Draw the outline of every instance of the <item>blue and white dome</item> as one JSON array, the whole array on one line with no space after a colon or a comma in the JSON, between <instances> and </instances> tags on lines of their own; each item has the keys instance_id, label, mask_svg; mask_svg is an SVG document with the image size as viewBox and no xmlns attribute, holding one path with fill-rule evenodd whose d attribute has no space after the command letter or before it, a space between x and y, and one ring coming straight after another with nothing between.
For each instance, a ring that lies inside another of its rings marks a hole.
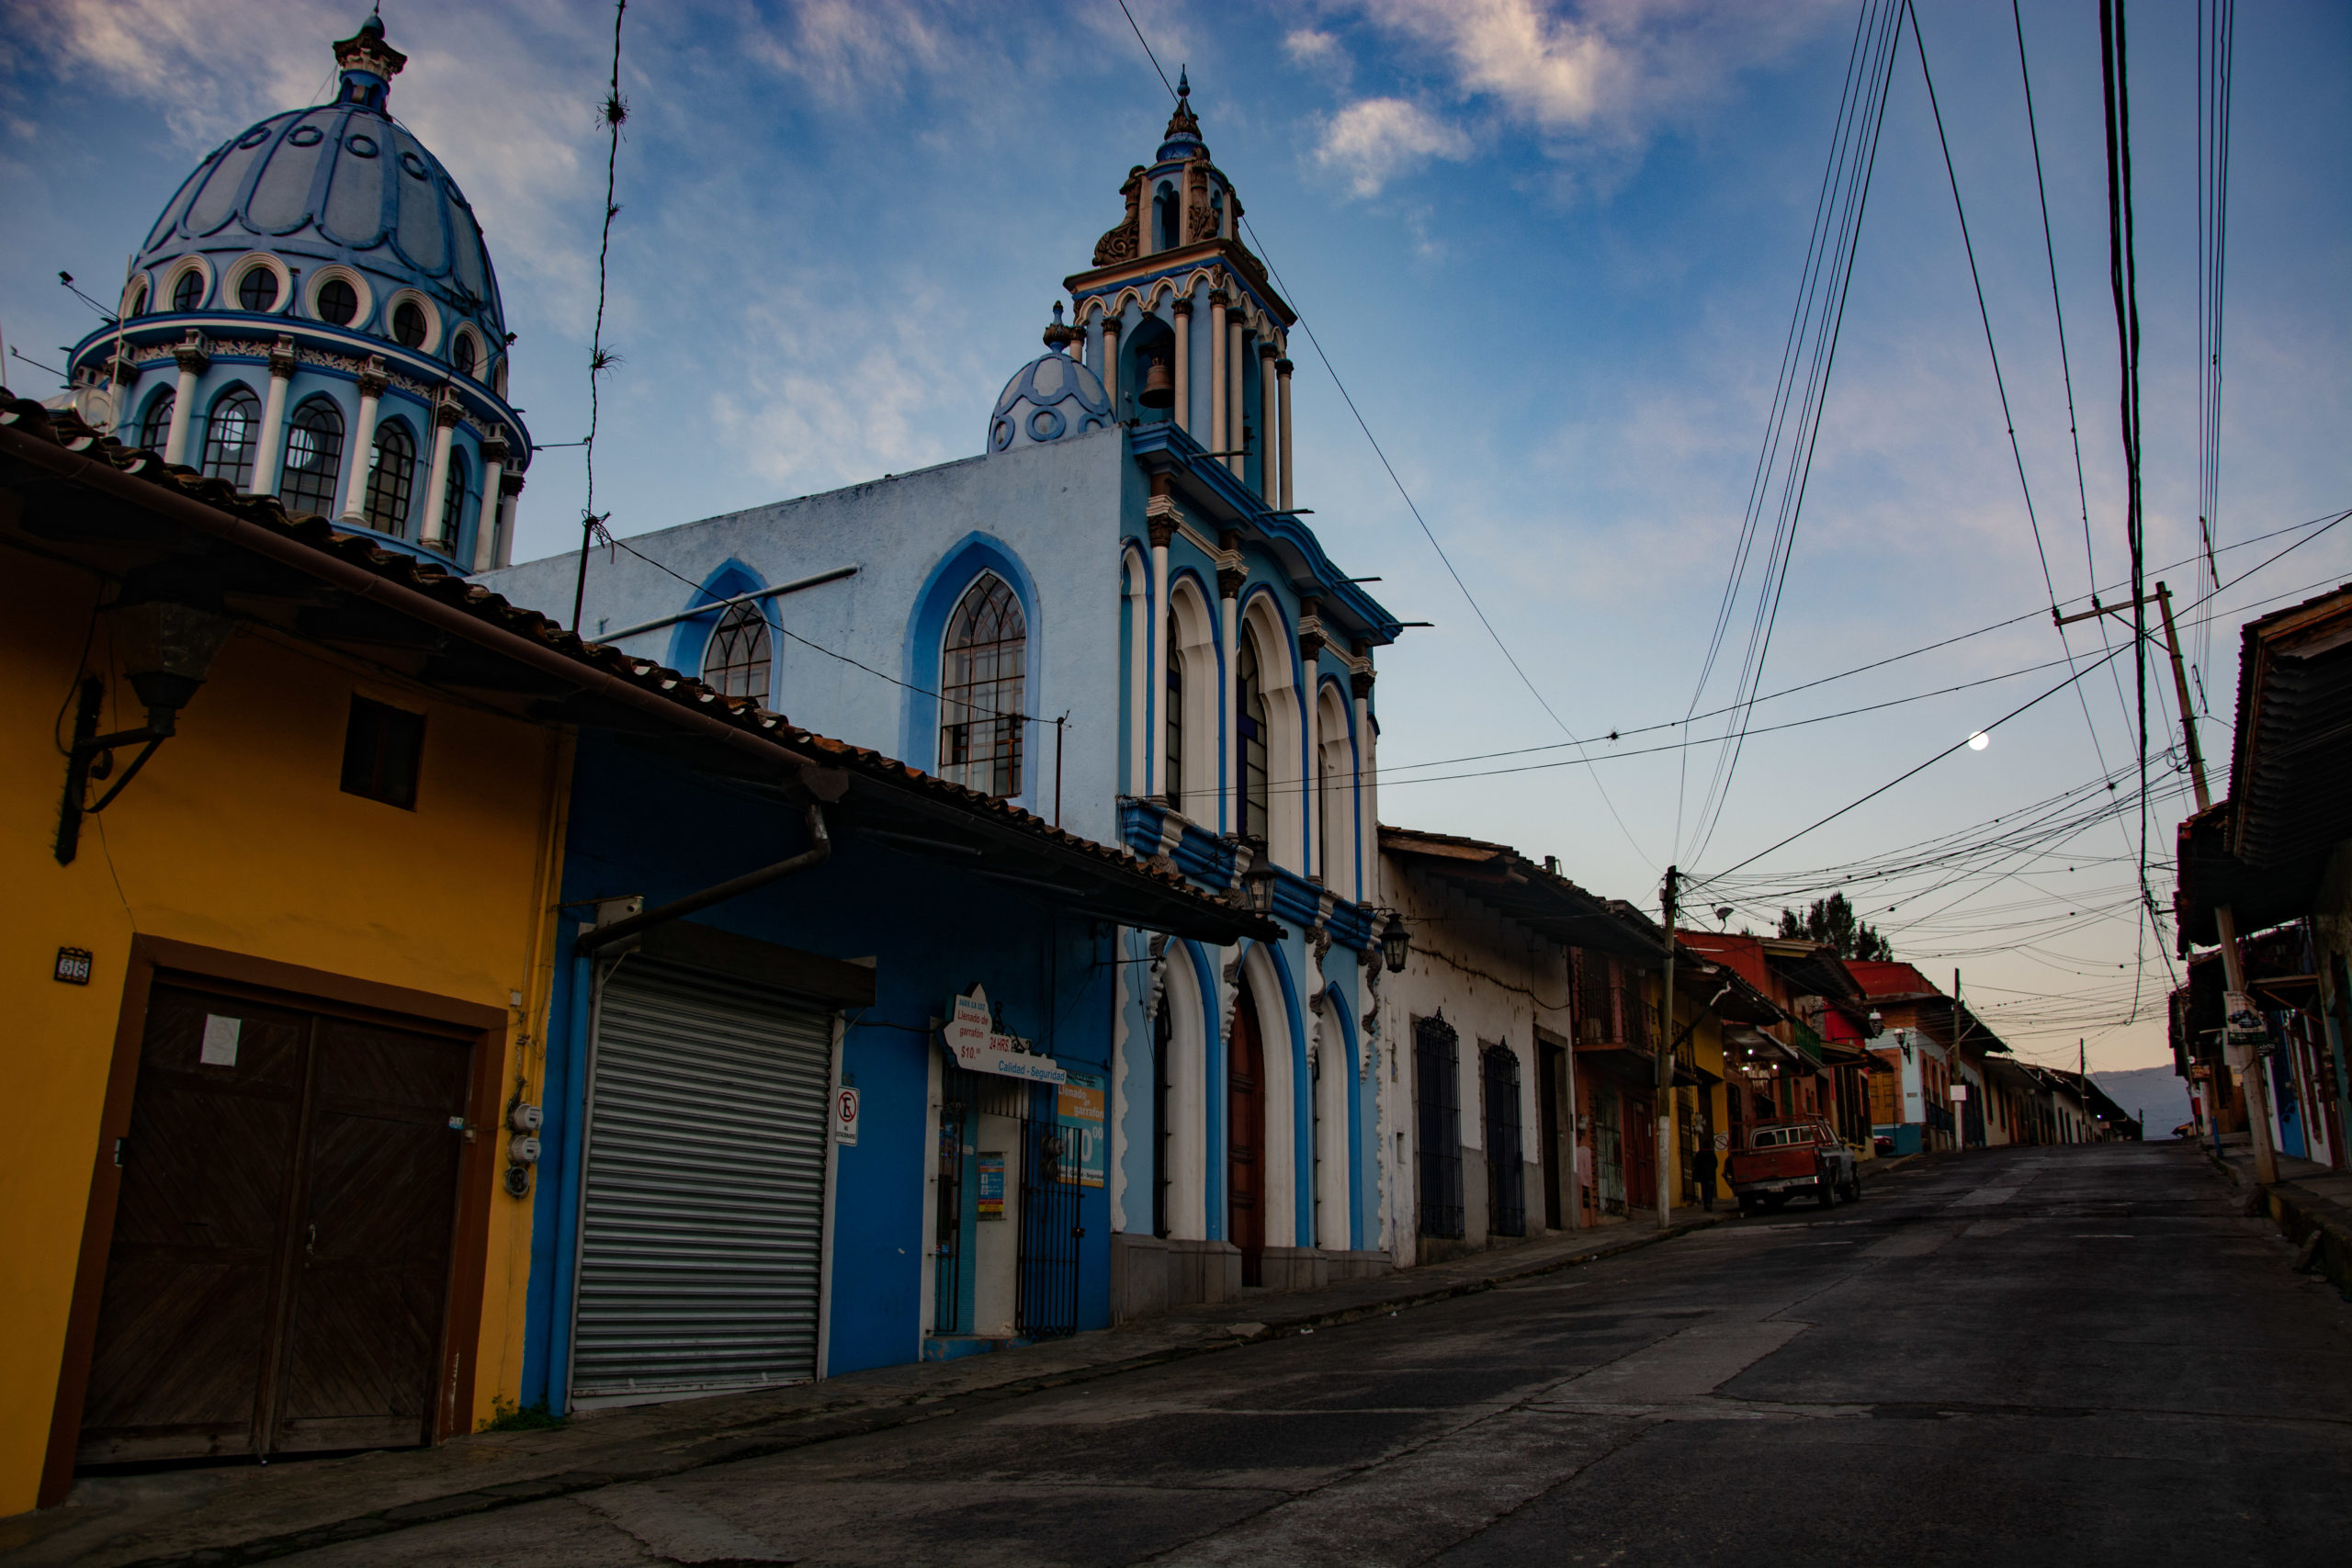
<instances>
[{"instance_id":1,"label":"blue and white dome","mask_svg":"<svg viewBox=\"0 0 2352 1568\"><path fill-rule=\"evenodd\" d=\"M389 80L406 60L385 42L381 23L371 15L356 36L336 45L342 85L336 102L271 116L209 154L166 205L136 258L128 310L133 317L173 310L252 310L316 319L399 344L491 386L506 350L503 319L495 276L472 209L443 165L387 108Z\"/></svg>"},{"instance_id":2,"label":"blue and white dome","mask_svg":"<svg viewBox=\"0 0 2352 1568\"><path fill-rule=\"evenodd\" d=\"M1048 443L1070 435L1108 428L1114 422L1112 403L1098 374L1066 353L1066 344L1078 334L1061 321L1062 308L1055 305L1055 323L1045 333L1050 351L1024 366L1009 380L996 402L989 426L988 450L991 455L1021 446Z\"/></svg>"}]
</instances>

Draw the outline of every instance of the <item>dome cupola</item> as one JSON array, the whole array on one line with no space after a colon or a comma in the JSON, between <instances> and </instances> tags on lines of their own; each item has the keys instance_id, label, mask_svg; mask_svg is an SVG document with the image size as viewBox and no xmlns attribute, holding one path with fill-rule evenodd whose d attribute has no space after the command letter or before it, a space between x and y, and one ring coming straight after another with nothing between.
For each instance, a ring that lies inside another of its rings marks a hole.
<instances>
[{"instance_id":1,"label":"dome cupola","mask_svg":"<svg viewBox=\"0 0 2352 1568\"><path fill-rule=\"evenodd\" d=\"M1053 308L1054 320L1043 334L1049 352L1026 364L1009 380L996 402L989 428L988 451L992 455L1022 446L1049 443L1071 435L1108 428L1112 423L1112 403L1097 373L1068 354L1068 347L1080 334L1063 321L1063 308L1057 301Z\"/></svg>"},{"instance_id":2,"label":"dome cupola","mask_svg":"<svg viewBox=\"0 0 2352 1568\"><path fill-rule=\"evenodd\" d=\"M478 570L501 557L531 446L507 395L509 337L495 275L473 209L438 158L389 112L390 84L408 62L374 14L333 47L340 85L332 102L273 115L215 148L176 188L137 251L121 295L121 314L73 350L71 397L92 422L246 491L278 494L289 506Z\"/></svg>"}]
</instances>

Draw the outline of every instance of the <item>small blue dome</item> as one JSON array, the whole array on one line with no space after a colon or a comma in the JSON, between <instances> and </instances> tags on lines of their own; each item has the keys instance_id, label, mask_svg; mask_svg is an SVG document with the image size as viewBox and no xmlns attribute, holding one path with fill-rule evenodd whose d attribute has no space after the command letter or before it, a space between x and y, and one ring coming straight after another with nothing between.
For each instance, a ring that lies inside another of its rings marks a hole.
<instances>
[{"instance_id":1,"label":"small blue dome","mask_svg":"<svg viewBox=\"0 0 2352 1568\"><path fill-rule=\"evenodd\" d=\"M989 451L992 454L1025 445L1048 443L1069 435L1107 428L1114 423L1112 404L1098 374L1057 347L1026 365L1010 379L996 403L989 427Z\"/></svg>"},{"instance_id":2,"label":"small blue dome","mask_svg":"<svg viewBox=\"0 0 2352 1568\"><path fill-rule=\"evenodd\" d=\"M383 41L381 27L372 17L357 35L336 45L343 87L333 104L274 115L221 145L185 181L154 224L134 265L159 280L184 256L199 256L210 269L200 308L238 309L224 272L242 256L255 251L275 257L290 271L296 294L307 299L316 273L337 265L359 275L358 315L342 325L379 336L395 336L394 297L412 288L435 306L424 350L448 360L461 322L471 322L483 341L469 347L479 375L505 350L503 310L492 265L471 207L439 161L387 111L389 81L405 60ZM164 297L145 302L149 310L166 308Z\"/></svg>"}]
</instances>

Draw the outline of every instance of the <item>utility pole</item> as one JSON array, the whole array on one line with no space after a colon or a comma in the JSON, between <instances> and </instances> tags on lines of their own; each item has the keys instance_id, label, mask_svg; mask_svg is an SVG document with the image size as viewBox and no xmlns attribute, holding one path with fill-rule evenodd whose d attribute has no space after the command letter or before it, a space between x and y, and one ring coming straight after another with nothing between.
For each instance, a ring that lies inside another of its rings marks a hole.
<instances>
[{"instance_id":1,"label":"utility pole","mask_svg":"<svg viewBox=\"0 0 2352 1568\"><path fill-rule=\"evenodd\" d=\"M2158 604L2184 731L2184 737L2199 812L2209 810L2212 805L2167 586L2159 581L2153 595L2144 595L2123 606L2100 606L2069 616L2052 616L2060 626L2101 614L2122 615L2151 597ZM2268 1098L2259 1058L2243 1069L2242 1084L2247 1102L2249 1132L2257 1185L2267 1186L2278 1181L2277 1153L2270 1140ZM2227 993L2237 996L2247 994L2233 907L2222 904L2215 906L2214 914ZM2216 1149L2221 1134L2215 1122Z\"/></svg>"},{"instance_id":2,"label":"utility pole","mask_svg":"<svg viewBox=\"0 0 2352 1568\"><path fill-rule=\"evenodd\" d=\"M1662 902L1667 949L1664 963L1661 1013L1662 1021L1657 1047L1657 1219L1661 1227L1670 1224L1671 1197L1672 1094L1675 1029L1675 1010L1676 901L1679 870L1670 864L1665 874Z\"/></svg>"},{"instance_id":3,"label":"utility pole","mask_svg":"<svg viewBox=\"0 0 2352 1568\"><path fill-rule=\"evenodd\" d=\"M1948 1102L1953 1120L1954 1153L1962 1153L1965 1149L1965 1114L1966 1094L1960 1046L1965 1036L1967 1025L1961 971L1956 965L1954 975L1953 1012L1954 1026L1952 1045L1950 1053L1952 1081L1948 1087Z\"/></svg>"}]
</instances>

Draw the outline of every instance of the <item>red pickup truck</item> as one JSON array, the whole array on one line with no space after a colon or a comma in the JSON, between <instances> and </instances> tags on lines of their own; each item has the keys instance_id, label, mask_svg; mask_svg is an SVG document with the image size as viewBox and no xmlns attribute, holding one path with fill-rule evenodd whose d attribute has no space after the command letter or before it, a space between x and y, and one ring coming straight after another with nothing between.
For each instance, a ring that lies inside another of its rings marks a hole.
<instances>
[{"instance_id":1,"label":"red pickup truck","mask_svg":"<svg viewBox=\"0 0 2352 1568\"><path fill-rule=\"evenodd\" d=\"M1757 1123L1749 1128L1746 1145L1729 1156L1724 1173L1744 1214L1752 1214L1761 1208L1777 1208L1798 1195L1811 1196L1825 1209L1833 1207L1841 1196L1850 1201L1860 1198L1860 1182L1856 1156L1825 1119L1807 1117Z\"/></svg>"}]
</instances>

